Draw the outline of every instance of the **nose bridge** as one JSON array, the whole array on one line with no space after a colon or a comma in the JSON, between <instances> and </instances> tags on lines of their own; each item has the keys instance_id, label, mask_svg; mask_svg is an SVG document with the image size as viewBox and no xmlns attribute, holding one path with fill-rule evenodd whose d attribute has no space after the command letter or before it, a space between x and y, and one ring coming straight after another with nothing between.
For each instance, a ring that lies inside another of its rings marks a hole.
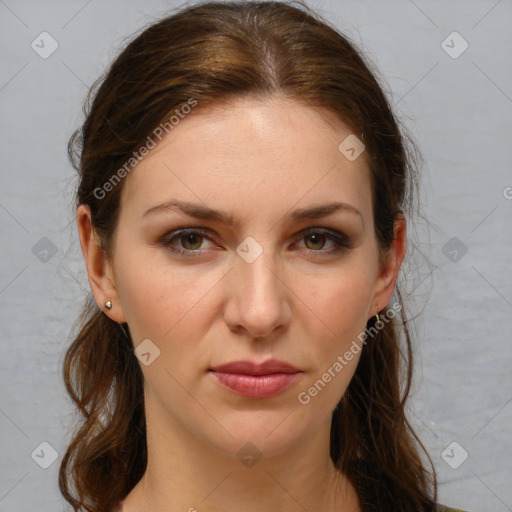
<instances>
[{"instance_id":1,"label":"nose bridge","mask_svg":"<svg viewBox=\"0 0 512 512\"><path fill-rule=\"evenodd\" d=\"M289 321L289 306L287 298L287 288L283 282L283 277L279 275L280 264L277 260L269 238L264 242L259 242L249 236L237 247L237 256L232 277L234 281L236 308L236 318L231 316L230 321L243 326L255 336L263 336L269 333L279 325Z\"/></svg>"},{"instance_id":2,"label":"nose bridge","mask_svg":"<svg viewBox=\"0 0 512 512\"><path fill-rule=\"evenodd\" d=\"M275 255L268 243L260 254L252 261L245 260L241 258L242 261L237 261L238 273L244 284L244 288L250 295L253 299L275 299L278 292L278 284L279 280L277 276Z\"/></svg>"}]
</instances>

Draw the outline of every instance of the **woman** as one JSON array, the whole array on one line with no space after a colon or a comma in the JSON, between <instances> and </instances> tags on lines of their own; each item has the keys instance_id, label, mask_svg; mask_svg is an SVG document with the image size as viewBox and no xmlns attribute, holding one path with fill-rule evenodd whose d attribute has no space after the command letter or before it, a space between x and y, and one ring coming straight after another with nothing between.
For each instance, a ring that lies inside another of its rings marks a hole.
<instances>
[{"instance_id":1,"label":"woman","mask_svg":"<svg viewBox=\"0 0 512 512\"><path fill-rule=\"evenodd\" d=\"M228 511L446 511L436 504L436 474L424 466L417 446L422 447L403 413L412 373L411 346L397 280L406 249L406 218L412 210L414 183L413 160L382 89L352 44L305 6L273 2L222 2L191 6L148 27L124 49L103 78L92 87L84 125L72 138L68 149L80 176L76 218L93 298L84 309L80 331L66 354L63 372L68 391L84 417L59 468L61 492L74 509L98 512Z\"/></svg>"}]
</instances>

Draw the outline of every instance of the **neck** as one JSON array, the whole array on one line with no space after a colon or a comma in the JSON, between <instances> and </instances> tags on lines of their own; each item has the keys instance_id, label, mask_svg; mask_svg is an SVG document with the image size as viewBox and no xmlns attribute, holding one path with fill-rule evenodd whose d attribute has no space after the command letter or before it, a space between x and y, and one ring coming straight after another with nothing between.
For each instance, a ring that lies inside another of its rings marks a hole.
<instances>
[{"instance_id":1,"label":"neck","mask_svg":"<svg viewBox=\"0 0 512 512\"><path fill-rule=\"evenodd\" d=\"M160 421L151 422L148 416L147 434L148 450L148 464L143 477L122 503L122 512L240 512L260 512L264 510L278 510L282 512L300 512L318 510L329 512L355 512L360 510L355 490L347 478L335 468L329 455L330 424L326 424L298 444L273 457L266 457L250 445L245 445L244 456L231 455L203 442L179 425L166 423L165 432Z\"/></svg>"}]
</instances>

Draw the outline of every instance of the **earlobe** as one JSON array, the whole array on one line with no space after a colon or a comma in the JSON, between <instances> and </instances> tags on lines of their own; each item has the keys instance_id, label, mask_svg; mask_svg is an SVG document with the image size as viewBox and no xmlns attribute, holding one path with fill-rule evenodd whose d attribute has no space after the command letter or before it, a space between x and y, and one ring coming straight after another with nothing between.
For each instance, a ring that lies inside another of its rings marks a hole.
<instances>
[{"instance_id":1,"label":"earlobe","mask_svg":"<svg viewBox=\"0 0 512 512\"><path fill-rule=\"evenodd\" d=\"M374 305L370 314L375 315L374 311L381 311L388 305L396 285L401 265L405 256L406 246L406 219L402 214L398 214L395 220L393 242L385 254L377 280L373 303Z\"/></svg>"},{"instance_id":2,"label":"earlobe","mask_svg":"<svg viewBox=\"0 0 512 512\"><path fill-rule=\"evenodd\" d=\"M77 223L80 239L80 243L87 270L88 280L93 294L98 305L103 311L108 312L108 316L117 322L126 322L120 303L110 262L105 252L101 246L100 240L92 225L90 209L87 205L79 205L77 212ZM110 308L106 305L110 301Z\"/></svg>"}]
</instances>

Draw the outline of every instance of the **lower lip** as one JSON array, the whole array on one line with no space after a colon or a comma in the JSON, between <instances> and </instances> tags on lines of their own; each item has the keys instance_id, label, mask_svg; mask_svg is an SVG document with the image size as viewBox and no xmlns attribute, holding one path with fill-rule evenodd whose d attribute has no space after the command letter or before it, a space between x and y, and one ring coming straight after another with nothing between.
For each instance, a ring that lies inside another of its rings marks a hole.
<instances>
[{"instance_id":1,"label":"lower lip","mask_svg":"<svg viewBox=\"0 0 512 512\"><path fill-rule=\"evenodd\" d=\"M222 386L242 396L249 398L268 398L276 395L282 392L294 384L301 373L288 374L284 373L277 373L258 376L242 374L233 374L211 371Z\"/></svg>"}]
</instances>

